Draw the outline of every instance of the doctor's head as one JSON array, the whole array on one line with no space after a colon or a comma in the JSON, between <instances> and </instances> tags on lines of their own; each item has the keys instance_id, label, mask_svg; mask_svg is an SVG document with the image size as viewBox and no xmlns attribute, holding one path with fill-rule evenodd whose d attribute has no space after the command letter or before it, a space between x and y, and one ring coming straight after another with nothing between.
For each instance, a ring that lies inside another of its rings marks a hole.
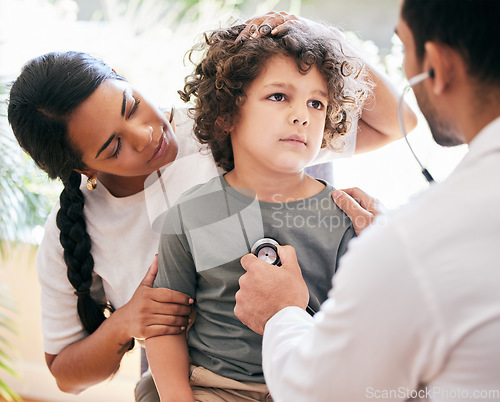
<instances>
[{"instance_id":1,"label":"doctor's head","mask_svg":"<svg viewBox=\"0 0 500 402\"><path fill-rule=\"evenodd\" d=\"M416 85L414 89L420 108L428 121L436 142L442 145L454 145L471 140L460 125L460 113L481 114L492 101L499 102L500 92L500 43L497 39L500 35L500 2L485 0L402 0L399 19L396 30L405 48L404 70L409 79L423 72L431 73L429 78Z\"/></svg>"}]
</instances>

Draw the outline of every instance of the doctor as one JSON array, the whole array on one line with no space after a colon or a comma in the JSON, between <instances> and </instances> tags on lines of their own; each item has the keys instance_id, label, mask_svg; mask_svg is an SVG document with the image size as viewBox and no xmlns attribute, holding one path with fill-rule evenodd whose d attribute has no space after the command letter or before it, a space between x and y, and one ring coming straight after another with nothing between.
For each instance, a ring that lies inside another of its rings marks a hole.
<instances>
[{"instance_id":1,"label":"doctor","mask_svg":"<svg viewBox=\"0 0 500 402\"><path fill-rule=\"evenodd\" d=\"M469 0L403 0L396 31L404 45L406 53L404 67L407 78L426 73L414 89L420 107L428 122L436 142L447 147L467 142L470 152L443 184L435 184L410 204L382 220L377 220L350 244L350 250L342 260L329 297L314 318L305 312L308 296L292 246L278 248L283 267L270 266L252 255L243 256L241 263L248 272L241 277L235 313L249 328L264 334L263 363L266 380L275 401L341 401L426 399L431 401L500 400L500 40L500 1ZM356 189L353 193L359 205L343 192L335 192L336 202L353 218L359 217L371 220L375 211L369 198Z\"/></svg>"}]
</instances>

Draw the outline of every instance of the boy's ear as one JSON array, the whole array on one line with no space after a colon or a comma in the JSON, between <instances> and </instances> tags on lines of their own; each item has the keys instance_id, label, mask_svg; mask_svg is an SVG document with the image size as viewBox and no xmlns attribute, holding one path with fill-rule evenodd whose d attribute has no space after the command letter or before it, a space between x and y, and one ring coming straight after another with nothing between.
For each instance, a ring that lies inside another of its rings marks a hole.
<instances>
[{"instance_id":1,"label":"boy's ear","mask_svg":"<svg viewBox=\"0 0 500 402\"><path fill-rule=\"evenodd\" d=\"M224 117L220 116L216 118L216 125L220 128L227 132L231 132L233 128L233 127Z\"/></svg>"}]
</instances>

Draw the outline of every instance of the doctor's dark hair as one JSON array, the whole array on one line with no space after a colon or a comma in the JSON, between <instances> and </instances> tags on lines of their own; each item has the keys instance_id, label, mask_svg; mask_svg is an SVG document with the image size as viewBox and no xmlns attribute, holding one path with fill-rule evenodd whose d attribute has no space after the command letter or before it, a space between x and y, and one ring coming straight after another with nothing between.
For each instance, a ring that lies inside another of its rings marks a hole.
<instances>
[{"instance_id":1,"label":"doctor's dark hair","mask_svg":"<svg viewBox=\"0 0 500 402\"><path fill-rule=\"evenodd\" d=\"M105 310L113 310L109 305L96 302L90 295L94 263L91 253L91 241L86 229L84 213L84 196L80 188L82 177L74 169L85 170L81 152L71 141L68 134L68 123L74 110L84 101L107 79L123 79L104 63L87 54L75 52L46 54L31 60L23 68L19 76L11 87L8 109L8 119L19 144L48 175L52 179L60 178L65 186L60 196L60 208L57 214L56 224L60 230L60 242L64 250L64 260L67 266L67 276L75 291L78 313L84 328L89 334L94 332L105 319Z\"/></svg>"},{"instance_id":2,"label":"doctor's dark hair","mask_svg":"<svg viewBox=\"0 0 500 402\"><path fill-rule=\"evenodd\" d=\"M229 128L237 122L239 109L245 102L245 90L258 76L268 60L277 55L289 56L294 59L300 72L305 75L315 65L326 80L328 92L328 103L326 112L325 131L322 148L328 147L340 151L344 143L341 136L347 133L351 127L353 119L360 115L363 104L372 91L367 72L361 59L350 55L347 49L343 47L344 39L340 31L318 24L313 28L300 23L290 26L275 36L268 36L240 42L235 40L246 25L240 25L219 29L205 34L203 42L195 46L189 53L190 61L197 52L202 52L203 58L196 66L193 74L186 77L183 91L178 91L185 103L194 97L194 106L191 110L195 121L194 132L201 143L208 145L217 164L227 171L235 168Z\"/></svg>"},{"instance_id":3,"label":"doctor's dark hair","mask_svg":"<svg viewBox=\"0 0 500 402\"><path fill-rule=\"evenodd\" d=\"M413 34L418 60L422 61L425 54L425 42L433 41L447 45L459 53L468 67L468 74L472 77L477 79L479 83L499 85L500 81L500 30L500 1L492 0L404 0L401 11L401 15Z\"/></svg>"}]
</instances>

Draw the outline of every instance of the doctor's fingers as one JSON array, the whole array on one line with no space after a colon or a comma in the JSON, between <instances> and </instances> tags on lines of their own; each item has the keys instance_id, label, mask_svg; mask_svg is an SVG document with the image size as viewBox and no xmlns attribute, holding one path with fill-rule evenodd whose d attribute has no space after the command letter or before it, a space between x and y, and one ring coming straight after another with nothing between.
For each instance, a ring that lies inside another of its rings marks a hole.
<instances>
[{"instance_id":1,"label":"doctor's fingers","mask_svg":"<svg viewBox=\"0 0 500 402\"><path fill-rule=\"evenodd\" d=\"M258 258L257 258L254 254L250 253L245 255L240 259L240 262L243 268L247 271L252 271L264 269L268 269L268 267L272 266L272 265Z\"/></svg>"},{"instance_id":2,"label":"doctor's fingers","mask_svg":"<svg viewBox=\"0 0 500 402\"><path fill-rule=\"evenodd\" d=\"M298 259L294 247L288 245L283 246L278 246L278 254L282 263L282 267L287 270L292 271L301 275L301 270L298 263Z\"/></svg>"},{"instance_id":3,"label":"doctor's fingers","mask_svg":"<svg viewBox=\"0 0 500 402\"><path fill-rule=\"evenodd\" d=\"M340 190L337 190L332 193L332 197L337 206L345 212L351 220L353 224L354 230L358 236L364 229L370 225L375 218L375 215L371 212L362 207L359 203L346 193Z\"/></svg>"},{"instance_id":4,"label":"doctor's fingers","mask_svg":"<svg viewBox=\"0 0 500 402\"><path fill-rule=\"evenodd\" d=\"M350 196L361 205L364 209L376 215L383 209L382 203L377 199L369 195L358 187L354 187L341 190Z\"/></svg>"}]
</instances>

